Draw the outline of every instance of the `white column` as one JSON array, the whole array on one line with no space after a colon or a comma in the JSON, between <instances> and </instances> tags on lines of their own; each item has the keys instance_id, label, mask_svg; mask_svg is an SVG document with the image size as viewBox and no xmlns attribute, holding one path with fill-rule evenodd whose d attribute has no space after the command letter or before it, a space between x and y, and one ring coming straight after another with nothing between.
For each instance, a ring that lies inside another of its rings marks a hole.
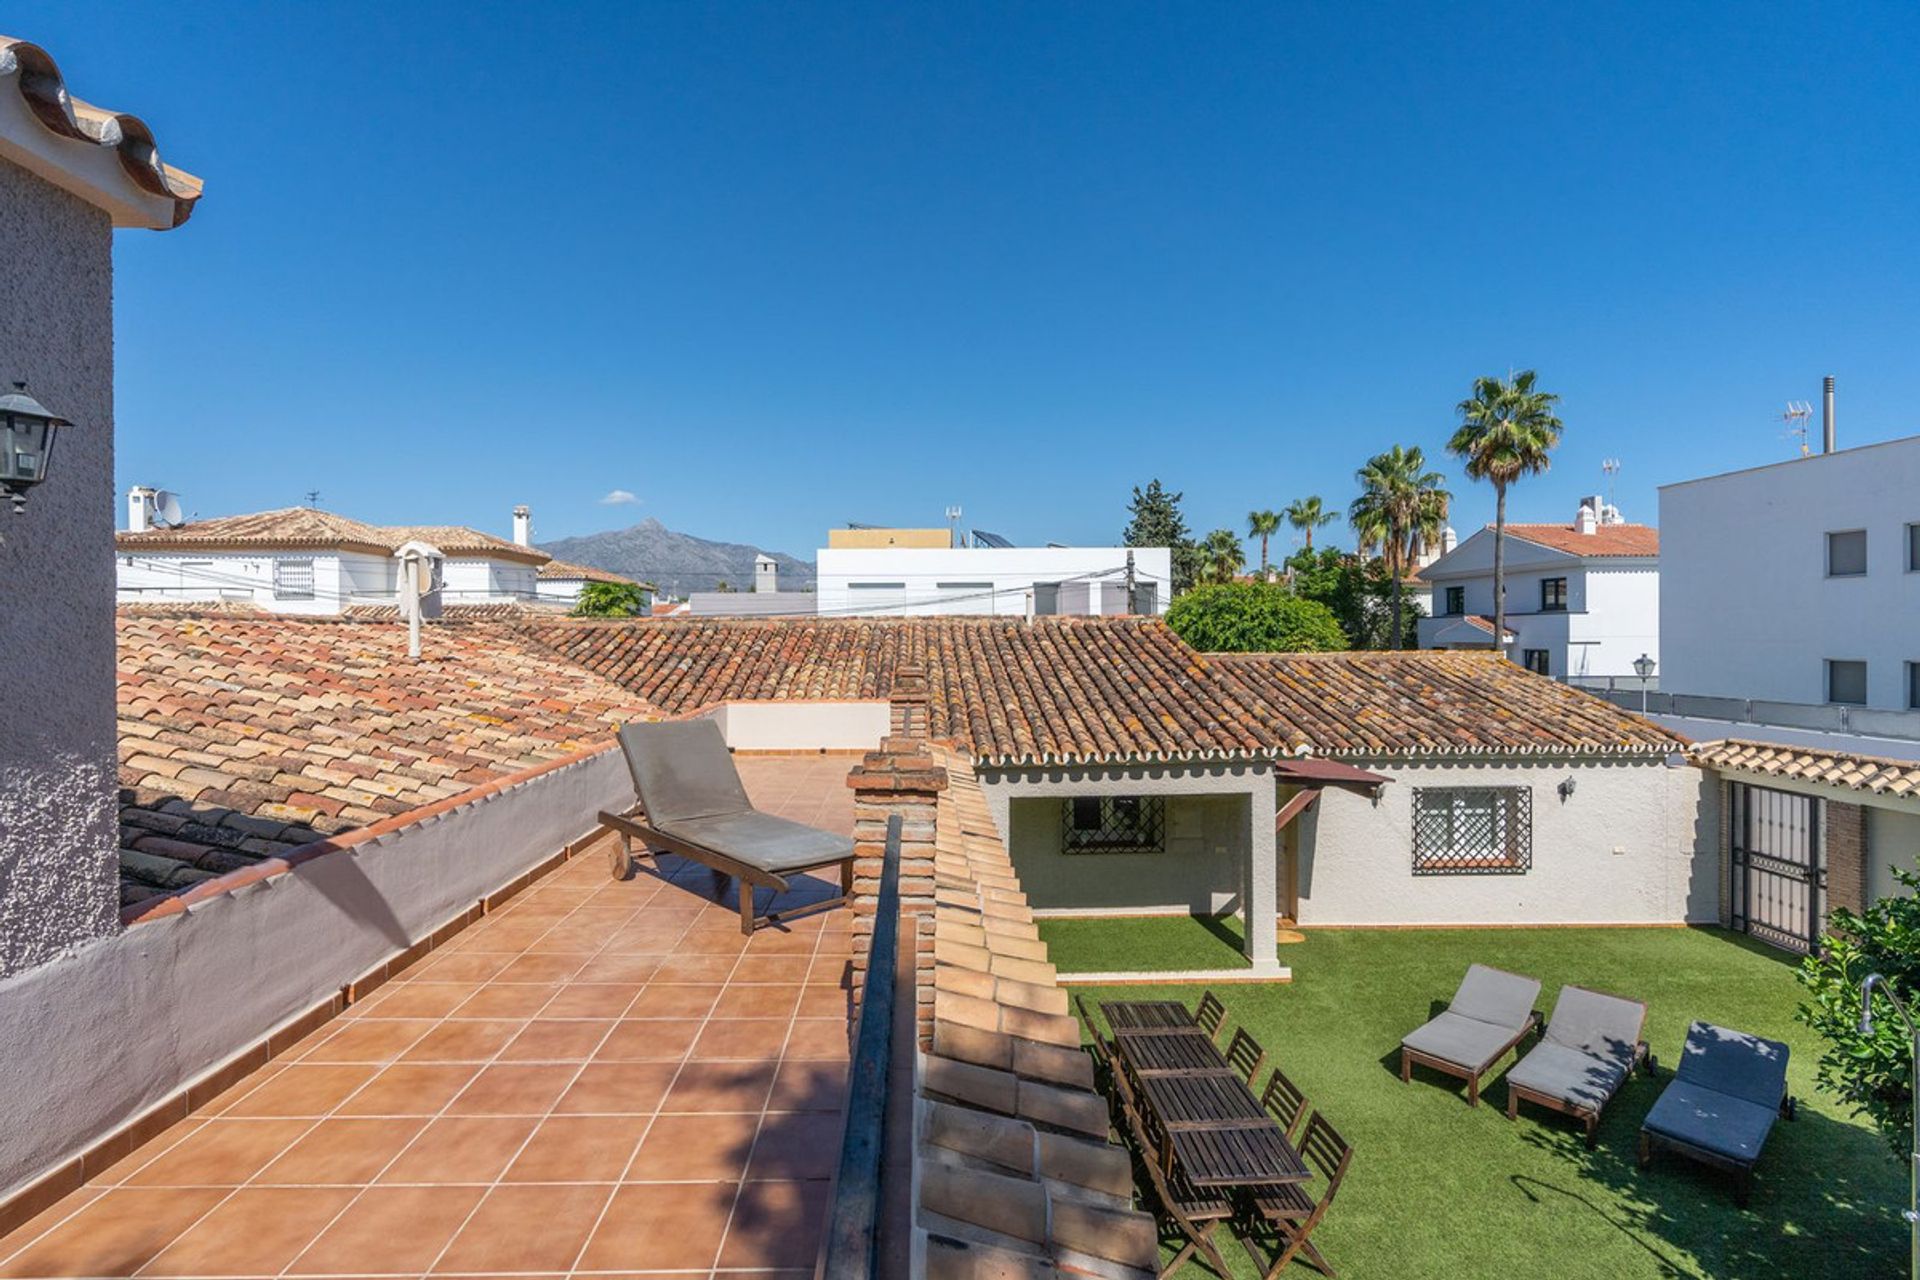
<instances>
[{"instance_id":1,"label":"white column","mask_svg":"<svg viewBox=\"0 0 1920 1280\"><path fill-rule=\"evenodd\" d=\"M1244 949L1255 973L1277 973L1281 970L1277 956L1277 923L1280 902L1279 867L1275 825L1277 804L1275 779L1270 766L1262 765L1250 768L1250 787L1248 865L1243 878Z\"/></svg>"}]
</instances>

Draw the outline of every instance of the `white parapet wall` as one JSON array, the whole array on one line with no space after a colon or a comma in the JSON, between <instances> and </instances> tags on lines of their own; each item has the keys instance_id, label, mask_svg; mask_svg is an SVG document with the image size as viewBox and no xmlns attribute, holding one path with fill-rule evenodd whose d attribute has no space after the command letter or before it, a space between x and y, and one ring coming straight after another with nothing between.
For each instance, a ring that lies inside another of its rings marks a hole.
<instances>
[{"instance_id":1,"label":"white parapet wall","mask_svg":"<svg viewBox=\"0 0 1920 1280\"><path fill-rule=\"evenodd\" d=\"M876 749L889 729L889 705L883 701L841 701L783 702L733 702L722 704L701 713L717 721L728 747L736 751L864 751Z\"/></svg>"},{"instance_id":2,"label":"white parapet wall","mask_svg":"<svg viewBox=\"0 0 1920 1280\"><path fill-rule=\"evenodd\" d=\"M604 749L501 787L480 788L472 801L194 903L130 927L0 984L0 1079L32 1085L0 1090L0 1200L214 1071L248 1048L593 830L598 811L631 803L632 784L619 751Z\"/></svg>"}]
</instances>

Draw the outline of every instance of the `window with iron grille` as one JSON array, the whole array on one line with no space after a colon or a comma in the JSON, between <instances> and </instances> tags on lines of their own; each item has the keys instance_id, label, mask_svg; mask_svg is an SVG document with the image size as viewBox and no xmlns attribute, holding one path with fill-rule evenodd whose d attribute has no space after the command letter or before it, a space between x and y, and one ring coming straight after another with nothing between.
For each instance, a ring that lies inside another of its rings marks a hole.
<instances>
[{"instance_id":1,"label":"window with iron grille","mask_svg":"<svg viewBox=\"0 0 1920 1280\"><path fill-rule=\"evenodd\" d=\"M273 575L273 589L276 599L310 600L314 598L314 562L310 559L279 559L274 562Z\"/></svg>"},{"instance_id":2,"label":"window with iron grille","mask_svg":"<svg viewBox=\"0 0 1920 1280\"><path fill-rule=\"evenodd\" d=\"M1448 586L1445 590L1445 611L1447 615L1456 616L1463 615L1465 611L1465 591L1464 586Z\"/></svg>"},{"instance_id":3,"label":"window with iron grille","mask_svg":"<svg viewBox=\"0 0 1920 1280\"><path fill-rule=\"evenodd\" d=\"M1164 850L1165 800L1159 797L1076 797L1063 802L1063 851L1067 853L1158 853Z\"/></svg>"},{"instance_id":4,"label":"window with iron grille","mask_svg":"<svg viewBox=\"0 0 1920 1280\"><path fill-rule=\"evenodd\" d=\"M1488 787L1484 788L1417 788L1413 790L1413 870L1415 874L1523 874L1531 867L1531 790L1524 787Z\"/></svg>"}]
</instances>

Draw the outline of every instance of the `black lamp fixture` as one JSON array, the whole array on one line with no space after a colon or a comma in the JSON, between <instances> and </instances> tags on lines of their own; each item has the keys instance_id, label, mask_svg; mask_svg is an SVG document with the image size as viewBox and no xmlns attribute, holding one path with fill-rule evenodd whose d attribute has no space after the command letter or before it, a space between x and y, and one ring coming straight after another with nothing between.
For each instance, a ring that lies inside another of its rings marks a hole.
<instances>
[{"instance_id":1,"label":"black lamp fixture","mask_svg":"<svg viewBox=\"0 0 1920 1280\"><path fill-rule=\"evenodd\" d=\"M1632 665L1638 677L1644 681L1651 677L1656 667L1656 661L1644 652L1641 656L1634 660Z\"/></svg>"},{"instance_id":2,"label":"black lamp fixture","mask_svg":"<svg viewBox=\"0 0 1920 1280\"><path fill-rule=\"evenodd\" d=\"M59 428L70 425L69 421L48 410L27 393L25 381L15 381L12 392L0 396L0 491L9 496L16 514L24 508L26 491L45 478L51 451Z\"/></svg>"}]
</instances>

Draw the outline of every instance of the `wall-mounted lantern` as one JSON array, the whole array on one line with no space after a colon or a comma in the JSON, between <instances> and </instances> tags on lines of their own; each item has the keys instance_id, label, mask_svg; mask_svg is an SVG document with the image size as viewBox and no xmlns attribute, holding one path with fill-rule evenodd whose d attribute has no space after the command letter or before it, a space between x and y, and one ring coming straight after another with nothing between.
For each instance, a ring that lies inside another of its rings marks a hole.
<instances>
[{"instance_id":1,"label":"wall-mounted lantern","mask_svg":"<svg viewBox=\"0 0 1920 1280\"><path fill-rule=\"evenodd\" d=\"M72 424L47 409L26 393L26 382L16 381L12 392L0 396L0 491L10 497L15 513L24 508L26 491L45 478L49 459L58 429Z\"/></svg>"}]
</instances>

